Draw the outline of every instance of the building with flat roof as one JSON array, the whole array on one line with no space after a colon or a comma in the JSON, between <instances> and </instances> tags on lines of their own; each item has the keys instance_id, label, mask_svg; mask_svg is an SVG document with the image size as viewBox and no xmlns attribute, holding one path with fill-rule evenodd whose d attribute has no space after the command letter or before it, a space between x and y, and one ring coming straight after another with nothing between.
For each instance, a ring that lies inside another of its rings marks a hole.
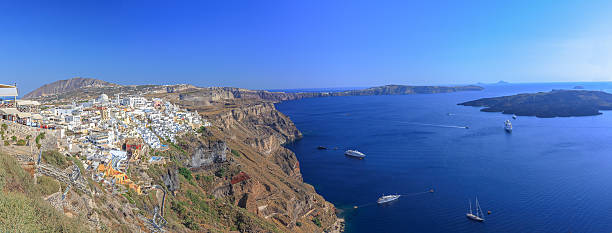
<instances>
[{"instance_id":1,"label":"building with flat roof","mask_svg":"<svg viewBox=\"0 0 612 233\"><path fill-rule=\"evenodd\" d=\"M0 97L2 100L2 106L0 107L15 107L15 102L17 101L18 91L16 85L12 85L0 84ZM14 101L13 103L5 103L6 100L5 97L9 97L9 100Z\"/></svg>"}]
</instances>

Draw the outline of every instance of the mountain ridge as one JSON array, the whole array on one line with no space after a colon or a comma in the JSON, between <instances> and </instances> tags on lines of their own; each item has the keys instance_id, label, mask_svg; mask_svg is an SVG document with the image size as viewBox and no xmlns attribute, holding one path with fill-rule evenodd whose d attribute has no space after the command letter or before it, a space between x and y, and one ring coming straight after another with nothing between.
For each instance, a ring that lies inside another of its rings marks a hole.
<instances>
[{"instance_id":1,"label":"mountain ridge","mask_svg":"<svg viewBox=\"0 0 612 233\"><path fill-rule=\"evenodd\" d=\"M44 85L34 90L27 94L22 98L29 99L48 96L55 95L77 90L82 88L101 87L117 87L121 85L112 83L97 79L91 78L76 77L70 79L60 80L50 83Z\"/></svg>"}]
</instances>

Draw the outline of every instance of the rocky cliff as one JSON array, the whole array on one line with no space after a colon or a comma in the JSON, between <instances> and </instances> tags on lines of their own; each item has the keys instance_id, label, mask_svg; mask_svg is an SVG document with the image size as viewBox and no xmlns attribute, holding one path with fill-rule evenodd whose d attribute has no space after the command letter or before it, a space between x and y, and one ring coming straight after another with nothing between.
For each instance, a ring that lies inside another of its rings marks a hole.
<instances>
[{"instance_id":1,"label":"rocky cliff","mask_svg":"<svg viewBox=\"0 0 612 233\"><path fill-rule=\"evenodd\" d=\"M281 145L301 137L301 134L289 118L277 111L272 103L261 103L236 108L209 116L220 129L217 134L227 138L233 151L233 158L240 166L241 171L250 176L247 180L230 185L227 194L233 196L236 204L252 212L265 219L269 219L292 232L313 232L329 229L336 222L335 207L318 195L312 186L303 183L299 167L299 163L294 153ZM313 223L313 218L321 222L321 228Z\"/></svg>"},{"instance_id":2,"label":"rocky cliff","mask_svg":"<svg viewBox=\"0 0 612 233\"><path fill-rule=\"evenodd\" d=\"M259 100L255 103L244 101L233 102L232 107L221 107L200 113L214 123L212 127L198 129L197 133L188 132L177 139L177 143L159 155L170 159L169 163L159 168L149 169L152 177L160 177L158 182L164 185L172 195L168 197L169 209L166 213L170 224L168 230L180 232L193 230L198 231L203 225L208 229L226 230L234 228L242 232L316 232L331 231L337 221L335 206L316 193L312 186L303 182L297 156L282 145L298 138L302 135L288 117L276 110L273 103Z\"/></svg>"},{"instance_id":3,"label":"rocky cliff","mask_svg":"<svg viewBox=\"0 0 612 233\"><path fill-rule=\"evenodd\" d=\"M189 92L180 94L180 100L185 101L191 101L200 104L209 105L214 102L237 99L244 101L252 100L259 101L263 100L276 102L290 100L319 97L340 96L354 96L377 95L399 95L422 94L427 94L446 93L462 91L479 91L484 89L482 87L473 85L463 86L419 86L397 85L387 85L385 86L373 87L365 89L336 92L300 92L296 93L280 92L273 92L262 90L251 90L239 88L224 87L204 88Z\"/></svg>"}]
</instances>

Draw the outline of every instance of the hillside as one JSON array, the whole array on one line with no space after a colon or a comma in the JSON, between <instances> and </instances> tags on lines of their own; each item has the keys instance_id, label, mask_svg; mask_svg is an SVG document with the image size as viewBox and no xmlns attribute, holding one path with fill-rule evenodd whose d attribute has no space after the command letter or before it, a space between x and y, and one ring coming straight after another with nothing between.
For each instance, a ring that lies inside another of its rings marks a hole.
<instances>
[{"instance_id":1,"label":"hillside","mask_svg":"<svg viewBox=\"0 0 612 233\"><path fill-rule=\"evenodd\" d=\"M175 143L163 142L170 145L168 150L142 149L142 159L130 162L128 173L130 179L140 184L149 183L160 186L159 190L146 188L141 196L130 189L119 186L116 191L110 191L107 184L89 179L82 180L82 187L69 192L64 202L59 200L66 184L54 178L42 176L54 186L46 189L43 204L51 204L60 212L74 220L83 219L79 225L92 231L130 232L147 231L152 229L145 219L153 217L154 208L160 204L162 189L168 192L162 212L167 222L165 230L171 232L227 232L231 231L250 232L338 232L341 228L341 221L337 220L335 207L318 194L312 186L303 182L296 155L281 145L302 136L299 131L288 118L274 108L273 102L283 98L274 93L234 88L199 88L189 85L171 85L167 86L147 85L111 87L97 84L81 90L67 88L65 92L36 98L45 104L67 104L86 101L103 93L112 96L116 93L142 95L148 98L160 97L181 106L196 110L213 123L211 127L180 133ZM71 161L86 161L82 154L69 153L65 143L49 133L41 143L46 145L42 165L67 174L74 165ZM28 145L38 144L37 133L33 131L28 135L23 134L29 129L10 124L4 136L8 138L17 137L16 142L8 141L0 150L13 156L29 154L28 158L36 158L37 153L28 153L29 146L19 146L18 142L23 140ZM152 156L164 157L164 163L153 165L146 162ZM86 169L83 177L91 177L94 172L90 169ZM201 98L189 99L187 93L197 93ZM39 174L41 170L36 168L33 174ZM210 101L204 106L202 100Z\"/></svg>"},{"instance_id":2,"label":"hillside","mask_svg":"<svg viewBox=\"0 0 612 233\"><path fill-rule=\"evenodd\" d=\"M513 114L521 116L533 116L545 118L556 117L585 116L597 115L601 114L600 110L612 110L612 94L600 91L570 90L554 90L549 92L545 92L522 94L490 98L484 98L472 101L461 103L459 105L479 107L485 107L480 111L487 112L501 112L505 114Z\"/></svg>"},{"instance_id":3,"label":"hillside","mask_svg":"<svg viewBox=\"0 0 612 233\"><path fill-rule=\"evenodd\" d=\"M47 84L25 95L24 94L24 99L30 99L65 93L85 88L106 87L114 87L119 85L96 79L76 77L71 79L64 80L60 80L52 83Z\"/></svg>"},{"instance_id":4,"label":"hillside","mask_svg":"<svg viewBox=\"0 0 612 233\"><path fill-rule=\"evenodd\" d=\"M59 183L46 177L41 177L37 184L32 178L28 172L23 169L15 158L4 153L0 153L0 232L82 232L87 230L82 219L71 219L58 212L48 203L43 198L49 188L54 189L53 185L59 187Z\"/></svg>"}]
</instances>

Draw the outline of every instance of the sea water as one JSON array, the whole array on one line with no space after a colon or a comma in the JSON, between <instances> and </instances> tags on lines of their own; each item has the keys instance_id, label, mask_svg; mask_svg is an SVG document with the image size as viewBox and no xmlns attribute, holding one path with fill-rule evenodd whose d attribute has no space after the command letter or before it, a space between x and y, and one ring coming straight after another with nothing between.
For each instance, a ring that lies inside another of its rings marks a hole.
<instances>
[{"instance_id":1,"label":"sea water","mask_svg":"<svg viewBox=\"0 0 612 233\"><path fill-rule=\"evenodd\" d=\"M554 118L541 118L520 116L513 121L511 115L481 112L480 108L461 106L456 104L480 98L572 88L576 85L583 85L587 89L609 91L612 87L610 83L557 83L550 84L485 85L485 90L439 94L334 97L312 98L283 102L276 105L278 109L292 119L304 137L288 146L298 157L305 182L312 184L320 194L338 208L340 217L346 218L346 232L612 232L612 111L597 116ZM476 196L485 214L485 223L472 222L465 217L470 199L473 205ZM388 205L377 205L376 200L384 194L406 194ZM368 155L362 160L346 157L343 152L348 149L356 149ZM511 119L515 130L511 134L504 131L504 121ZM318 150L317 146L325 146L329 150Z\"/></svg>"}]
</instances>

